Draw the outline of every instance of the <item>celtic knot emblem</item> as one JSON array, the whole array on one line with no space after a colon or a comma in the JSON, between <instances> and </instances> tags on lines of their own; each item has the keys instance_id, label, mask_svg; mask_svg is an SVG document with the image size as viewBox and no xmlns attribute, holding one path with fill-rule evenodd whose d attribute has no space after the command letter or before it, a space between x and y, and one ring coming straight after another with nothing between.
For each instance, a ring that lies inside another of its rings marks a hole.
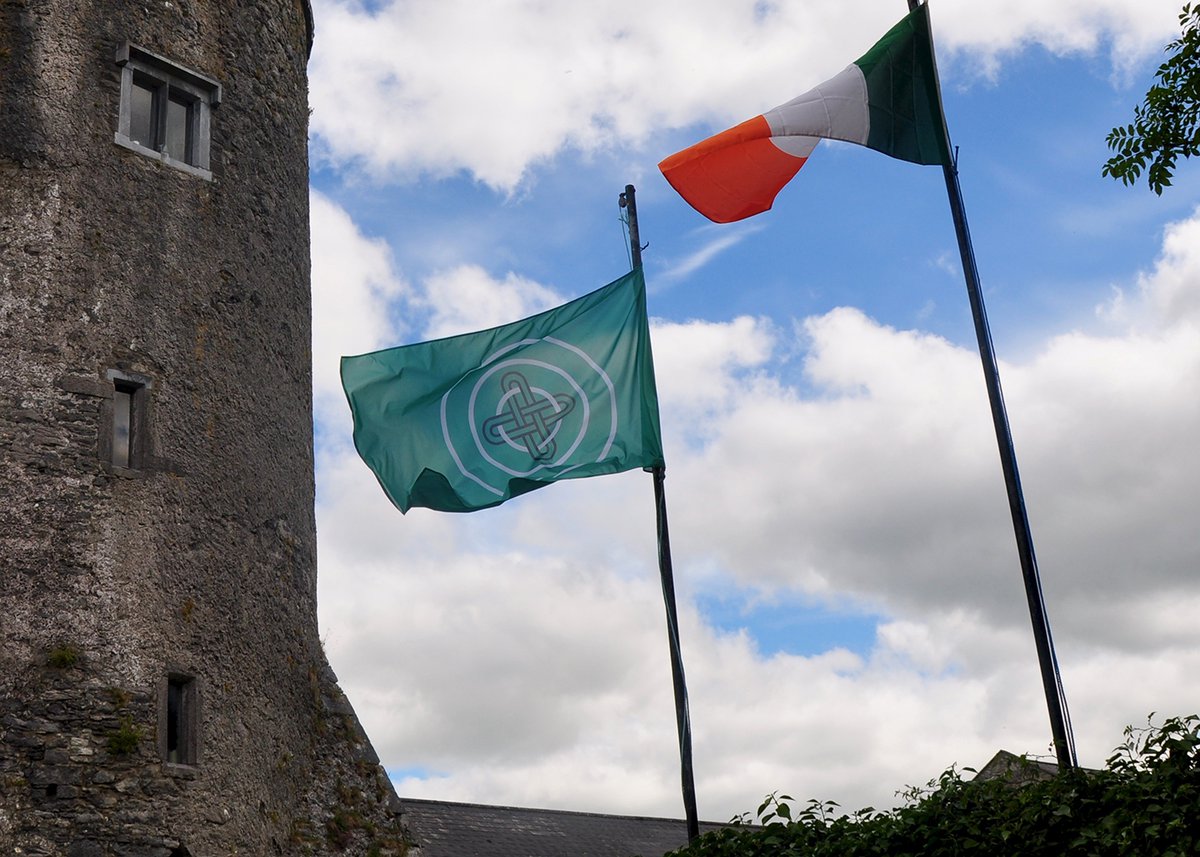
<instances>
[{"instance_id":1,"label":"celtic knot emblem","mask_svg":"<svg viewBox=\"0 0 1200 857\"><path fill-rule=\"evenodd\" d=\"M484 438L493 445L505 444L516 449L523 449L536 463L551 460L558 454L555 439L561 420L576 408L575 396L563 393L553 394L538 387L531 387L527 379L521 372L513 370L504 374L500 381L502 395L496 407L496 414L486 419L482 427Z\"/></svg>"},{"instance_id":2,"label":"celtic knot emblem","mask_svg":"<svg viewBox=\"0 0 1200 857\"><path fill-rule=\"evenodd\" d=\"M604 460L610 455L619 427L615 387L605 370L578 345L553 336L503 343L443 395L439 406L443 440L458 472L480 490L480 500L504 496L512 479L548 481L566 477L575 470Z\"/></svg>"}]
</instances>

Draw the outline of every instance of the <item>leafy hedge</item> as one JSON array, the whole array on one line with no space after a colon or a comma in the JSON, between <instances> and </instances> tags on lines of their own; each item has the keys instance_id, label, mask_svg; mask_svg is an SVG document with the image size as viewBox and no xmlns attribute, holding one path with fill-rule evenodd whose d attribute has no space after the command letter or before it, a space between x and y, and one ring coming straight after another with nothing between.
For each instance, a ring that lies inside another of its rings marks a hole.
<instances>
[{"instance_id":1,"label":"leafy hedge","mask_svg":"<svg viewBox=\"0 0 1200 857\"><path fill-rule=\"evenodd\" d=\"M945 857L963 855L1039 857L1110 857L1193 857L1200 854L1200 716L1167 719L1162 725L1125 729L1125 740L1100 771L1075 771L1017 786L1011 780L965 781L953 767L924 789L909 789L904 806L883 812L868 808L851 815L841 814L836 803L812 801L797 810L788 796L769 796L759 808L755 824L746 816L726 828L705 835L667 857L867 857Z\"/></svg>"}]
</instances>

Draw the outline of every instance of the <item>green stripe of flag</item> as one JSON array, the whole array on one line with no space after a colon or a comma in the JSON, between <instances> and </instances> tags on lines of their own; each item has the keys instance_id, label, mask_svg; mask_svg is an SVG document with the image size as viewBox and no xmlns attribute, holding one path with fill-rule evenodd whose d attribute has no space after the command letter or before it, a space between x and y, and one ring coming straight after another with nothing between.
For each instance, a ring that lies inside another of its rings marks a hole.
<instances>
[{"instance_id":1,"label":"green stripe of flag","mask_svg":"<svg viewBox=\"0 0 1200 857\"><path fill-rule=\"evenodd\" d=\"M927 5L921 4L895 26L861 58L854 63L863 73L868 91L869 123L867 146L890 156L921 164L950 164L950 156L933 54Z\"/></svg>"}]
</instances>

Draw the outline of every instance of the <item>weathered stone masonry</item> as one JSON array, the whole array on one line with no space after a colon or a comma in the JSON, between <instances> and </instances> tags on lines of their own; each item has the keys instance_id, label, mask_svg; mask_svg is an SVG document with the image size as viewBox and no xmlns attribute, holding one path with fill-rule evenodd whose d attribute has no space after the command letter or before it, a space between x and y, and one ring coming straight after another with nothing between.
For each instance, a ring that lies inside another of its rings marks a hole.
<instances>
[{"instance_id":1,"label":"weathered stone masonry","mask_svg":"<svg viewBox=\"0 0 1200 857\"><path fill-rule=\"evenodd\" d=\"M306 63L312 20L305 0L0 0L0 854L120 857L402 853L404 847L396 797L321 651L317 630L310 361ZM222 101L211 111L211 181L114 142L122 96L118 47L128 42L220 83ZM128 467L113 464L114 409L122 409L121 391L133 390L133 455ZM171 683L183 688L183 716L167 702ZM169 762L168 741L186 749Z\"/></svg>"}]
</instances>

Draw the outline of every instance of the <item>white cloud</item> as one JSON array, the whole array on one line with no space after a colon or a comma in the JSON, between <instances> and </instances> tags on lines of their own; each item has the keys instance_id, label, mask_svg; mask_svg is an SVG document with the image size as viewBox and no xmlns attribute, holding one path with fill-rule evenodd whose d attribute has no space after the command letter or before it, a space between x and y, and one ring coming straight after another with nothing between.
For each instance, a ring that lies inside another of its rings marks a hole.
<instances>
[{"instance_id":1,"label":"white cloud","mask_svg":"<svg viewBox=\"0 0 1200 857\"><path fill-rule=\"evenodd\" d=\"M340 383L339 360L342 355L357 354L394 344L400 333L388 306L406 293L406 287L395 270L390 250L383 241L363 236L347 212L324 195L313 190L310 195L313 314L313 375L315 404L319 418L336 409L339 414L345 407Z\"/></svg>"},{"instance_id":2,"label":"white cloud","mask_svg":"<svg viewBox=\"0 0 1200 857\"><path fill-rule=\"evenodd\" d=\"M491 555L463 547L423 559L418 545L433 537L422 525L392 551L410 558L357 567L354 588L332 585L322 592L323 610L346 614L328 648L383 759L394 767L422 767L434 775L401 779L396 786L404 796L677 816L679 805L669 672L659 592L649 567L630 580L606 573L604 549L532 556L509 548ZM1000 746L1045 754L1048 740L1031 642L1022 628L997 629L967 613L927 614L883 625L879 648L866 660L839 649L811 657L759 655L745 636L716 634L684 604L683 644L692 704L698 793L703 817L720 820L754 806L764 793L781 788L799 796L837 799L849 807L891 804L904 784L923 783L953 761L979 766ZM1141 656L1114 649L1074 651L1068 671L1085 764L1098 764L1117 739L1123 723L1140 721L1148 704L1182 711L1189 704L1186 675L1199 664L1192 629L1185 644L1144 672Z\"/></svg>"},{"instance_id":3,"label":"white cloud","mask_svg":"<svg viewBox=\"0 0 1200 857\"><path fill-rule=\"evenodd\" d=\"M1178 2L1131 2L1127 0L1063 0L1053 3L1025 0L988 8L963 0L956 2L942 2L933 7L935 38L943 40L951 49L977 55L993 67L1001 54L1014 52L1029 45L1041 45L1055 54L1086 53L1107 50L1119 75L1133 63L1160 49L1177 29Z\"/></svg>"},{"instance_id":4,"label":"white cloud","mask_svg":"<svg viewBox=\"0 0 1200 857\"><path fill-rule=\"evenodd\" d=\"M660 401L667 412L680 415L679 426L693 425L692 419L716 408L722 408L744 380L745 372L763 366L773 354L777 335L770 320L743 316L726 323L695 321L676 323L656 320L652 327L652 337Z\"/></svg>"},{"instance_id":5,"label":"white cloud","mask_svg":"<svg viewBox=\"0 0 1200 857\"><path fill-rule=\"evenodd\" d=\"M685 279L702 268L723 252L735 246L749 236L765 228L759 224L739 224L728 228L712 229L703 226L702 232L706 240L702 247L680 260L669 262L666 270L655 279L660 282L669 282Z\"/></svg>"},{"instance_id":6,"label":"white cloud","mask_svg":"<svg viewBox=\"0 0 1200 857\"><path fill-rule=\"evenodd\" d=\"M768 377L756 378L725 400L725 410L710 419L710 440L677 478L686 494L702 491L705 484L719 484L725 503L704 505L687 525L682 543L716 555L738 578L800 587L819 594L835 587L873 600L886 593L902 601L919 589L923 597L978 588L960 569L954 571L962 586L944 584L947 561L971 556L973 563L1004 550L1003 496L988 445L990 427L976 357L935 337L885 329L855 310L839 309L805 324L812 345L806 371L818 395L806 397Z\"/></svg>"},{"instance_id":7,"label":"white cloud","mask_svg":"<svg viewBox=\"0 0 1200 857\"><path fill-rule=\"evenodd\" d=\"M896 788L934 776L951 761L979 766L998 748L1047 753L1049 734L978 356L937 336L883 326L856 309L838 308L810 318L790 337L763 319L656 324L653 333L665 428L683 440L670 446L668 494L696 741L696 768L702 815L722 821L776 788L855 806L890 804ZM388 767L435 772L398 783L402 795L646 814L679 814L673 716L647 478L641 472L557 485L479 515L397 514L345 445L324 450L320 464L321 612L331 659ZM1026 361L1001 367L1054 629L1084 764L1100 765L1126 725L1153 711L1195 711L1191 677L1200 666L1197 501L1200 363L1198 215L1168 229L1158 265L1138 280L1106 335L1066 332L1048 340ZM693 607L695 594L733 582L755 589L790 588L866 604L885 614L872 651L761 655L748 635L716 631ZM555 298L551 289L513 275L500 280L466 267L424 284L421 300L434 302L432 331L525 312ZM806 349L802 386L790 383L785 358L796 345Z\"/></svg>"},{"instance_id":8,"label":"white cloud","mask_svg":"<svg viewBox=\"0 0 1200 857\"><path fill-rule=\"evenodd\" d=\"M565 149L588 153L621 145L636 145L652 133L701 123L732 124L785 101L834 74L868 48L904 11L895 2L762 4L756 0L681 0L482 4L463 0L394 0L368 6L349 0L317 0L317 38L311 65L314 153L320 161L359 168L380 179L465 172L494 188L514 192L529 168ZM1056 53L1108 51L1119 70L1157 50L1176 30L1177 0L1074 0L1052 3L1024 0L1003 5L947 0L935 9L935 35L962 80L997 71L1000 56L1036 43Z\"/></svg>"},{"instance_id":9,"label":"white cloud","mask_svg":"<svg viewBox=\"0 0 1200 857\"><path fill-rule=\"evenodd\" d=\"M1163 255L1152 274L1139 277L1140 290L1157 312L1160 322L1184 318L1200 322L1200 289L1195 288L1200 279L1200 256L1194 250L1200 242L1200 216L1194 216L1190 219L1173 224L1166 229Z\"/></svg>"},{"instance_id":10,"label":"white cloud","mask_svg":"<svg viewBox=\"0 0 1200 857\"><path fill-rule=\"evenodd\" d=\"M423 284L420 297L413 303L429 311L431 317L425 327L422 339L433 339L493 327L515 321L558 305L568 300L551 289L510 272L498 282L477 265L460 265L430 276Z\"/></svg>"},{"instance_id":11,"label":"white cloud","mask_svg":"<svg viewBox=\"0 0 1200 857\"><path fill-rule=\"evenodd\" d=\"M999 748L1045 753L1049 735L977 353L924 331L894 329L851 307L840 306L786 330L764 318L654 323L653 337L668 455L667 488L695 730L697 784L704 816L724 820L776 789L858 805L891 803L895 788L931 777L952 761L978 766ZM349 446L342 427L319 452L320 611L331 658L387 767L435 772L398 783L402 795L646 814L679 814L672 705L646 473L564 483L478 515L397 514ZM1151 711L1194 712L1200 632L1196 626L1200 451L1200 213L1165 229L1161 258L1105 308L1105 332L1065 331L1001 368L1050 612L1084 763L1098 765L1127 725ZM368 237L329 199L313 193L314 360L318 403L337 396L336 357L410 337L442 336L517 319L562 301L556 290L510 271L500 278L474 264L447 265L412 288L402 280L384 242ZM883 613L874 650L763 656L749 634L721 633L696 612L696 594L741 585L753 592L784 588L862 605ZM1058 22L1116 20L1117 5L1058 5ZM513 147L493 175L510 175L529 160L519 140L499 140ZM414 5L384 11L438 24L443 7ZM802 379L787 361L797 349L804 354ZM444 164L472 164L466 155L442 152ZM955 6L946 1L948 39ZM1023 11L1025 22L1053 10Z\"/></svg>"}]
</instances>

